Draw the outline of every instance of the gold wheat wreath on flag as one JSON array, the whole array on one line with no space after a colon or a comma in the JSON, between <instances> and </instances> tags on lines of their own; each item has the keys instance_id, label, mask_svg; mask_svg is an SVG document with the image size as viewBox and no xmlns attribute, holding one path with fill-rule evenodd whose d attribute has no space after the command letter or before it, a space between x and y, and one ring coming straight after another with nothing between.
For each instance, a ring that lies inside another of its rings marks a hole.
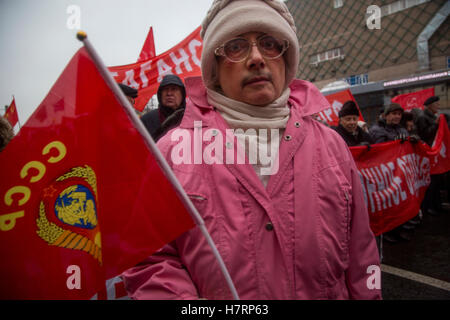
<instances>
[{"instance_id":1,"label":"gold wheat wreath on flag","mask_svg":"<svg viewBox=\"0 0 450 320\"><path fill-rule=\"evenodd\" d=\"M90 254L102 264L101 245L101 241L100 232L97 233L93 241L87 237L82 235L60 227L53 223L48 221L43 201L40 202L39 217L36 221L38 229L37 234L50 245L58 246L75 250L81 250ZM83 178L92 188L95 194L96 201L98 204L96 176L92 168L86 165L85 167L74 167L71 171L60 177L55 181L63 181L70 178L75 177Z\"/></svg>"}]
</instances>

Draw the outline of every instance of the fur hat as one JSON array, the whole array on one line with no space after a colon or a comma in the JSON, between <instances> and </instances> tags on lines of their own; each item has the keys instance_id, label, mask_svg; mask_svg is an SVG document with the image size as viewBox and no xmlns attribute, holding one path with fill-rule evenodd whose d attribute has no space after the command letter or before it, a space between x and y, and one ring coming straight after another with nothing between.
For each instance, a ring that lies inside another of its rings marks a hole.
<instances>
[{"instance_id":1,"label":"fur hat","mask_svg":"<svg viewBox=\"0 0 450 320\"><path fill-rule=\"evenodd\" d=\"M242 34L249 32L263 32L289 41L289 46L287 50L284 54L286 65L286 77L285 88L287 88L297 73L299 61L299 45L294 20L287 7L283 2L276 0L214 0L202 24L201 36L203 39L203 48L201 60L202 77L205 84L208 88L213 89L217 78L217 63L214 51L218 47L227 41Z\"/></svg>"},{"instance_id":2,"label":"fur hat","mask_svg":"<svg viewBox=\"0 0 450 320\"><path fill-rule=\"evenodd\" d=\"M338 114L339 118L350 115L354 115L358 116L360 115L359 110L355 102L351 100L350 100L346 102L345 102Z\"/></svg>"}]
</instances>

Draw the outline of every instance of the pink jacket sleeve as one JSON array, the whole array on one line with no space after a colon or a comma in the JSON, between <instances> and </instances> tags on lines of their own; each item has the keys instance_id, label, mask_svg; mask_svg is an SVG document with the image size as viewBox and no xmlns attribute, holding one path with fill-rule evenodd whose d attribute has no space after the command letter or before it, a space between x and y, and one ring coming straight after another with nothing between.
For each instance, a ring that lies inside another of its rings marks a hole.
<instances>
[{"instance_id":1,"label":"pink jacket sleeve","mask_svg":"<svg viewBox=\"0 0 450 320\"><path fill-rule=\"evenodd\" d=\"M128 295L133 299L140 299L149 300L151 299L164 300L184 299L189 300L199 299L198 294L189 274L179 258L175 243L172 243L165 246L156 253L145 260L136 266L125 271L122 275Z\"/></svg>"}]
</instances>

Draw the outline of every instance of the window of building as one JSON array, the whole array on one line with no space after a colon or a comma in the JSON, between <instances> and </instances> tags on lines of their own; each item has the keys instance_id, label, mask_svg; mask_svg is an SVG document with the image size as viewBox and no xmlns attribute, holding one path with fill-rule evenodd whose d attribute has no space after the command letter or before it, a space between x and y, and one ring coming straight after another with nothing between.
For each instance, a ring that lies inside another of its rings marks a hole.
<instances>
[{"instance_id":1,"label":"window of building","mask_svg":"<svg viewBox=\"0 0 450 320\"><path fill-rule=\"evenodd\" d=\"M368 74L361 74L359 75L353 75L349 77L348 77L344 80L351 86L366 84L368 83Z\"/></svg>"},{"instance_id":2,"label":"window of building","mask_svg":"<svg viewBox=\"0 0 450 320\"><path fill-rule=\"evenodd\" d=\"M339 8L343 6L343 0L334 0L334 6L335 10L337 8Z\"/></svg>"},{"instance_id":3,"label":"window of building","mask_svg":"<svg viewBox=\"0 0 450 320\"><path fill-rule=\"evenodd\" d=\"M344 52L342 47L338 47L340 48L336 48L326 51L315 54L310 57L310 63L314 65L316 65L321 62L327 61L335 59L342 59L345 57Z\"/></svg>"}]
</instances>

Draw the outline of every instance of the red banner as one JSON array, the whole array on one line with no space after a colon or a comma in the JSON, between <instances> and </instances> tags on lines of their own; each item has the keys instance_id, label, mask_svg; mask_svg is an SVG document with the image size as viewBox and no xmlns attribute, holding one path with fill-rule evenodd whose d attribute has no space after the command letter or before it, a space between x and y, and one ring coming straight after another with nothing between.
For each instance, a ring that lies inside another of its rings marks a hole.
<instances>
[{"instance_id":1,"label":"red banner","mask_svg":"<svg viewBox=\"0 0 450 320\"><path fill-rule=\"evenodd\" d=\"M153 31L152 27L150 27L150 29L146 39L140 53L139 57L137 61L138 63L141 62L148 60L155 57L156 55L154 40Z\"/></svg>"},{"instance_id":2,"label":"red banner","mask_svg":"<svg viewBox=\"0 0 450 320\"><path fill-rule=\"evenodd\" d=\"M16 106L14 97L10 105L6 111L4 115L4 119L5 117L10 123L13 128L18 122L18 115Z\"/></svg>"},{"instance_id":3,"label":"red banner","mask_svg":"<svg viewBox=\"0 0 450 320\"><path fill-rule=\"evenodd\" d=\"M400 95L396 96L391 99L392 102L400 104L405 111L410 111L414 108L424 109L424 105L422 104L426 101L425 100L432 96L434 96L434 87L432 88L426 89L419 91Z\"/></svg>"},{"instance_id":4,"label":"red banner","mask_svg":"<svg viewBox=\"0 0 450 320\"><path fill-rule=\"evenodd\" d=\"M320 120L323 120L331 126L337 126L339 122L339 118L338 114L342 107L345 102L350 100L355 102L359 111L359 107L349 89L332 94L325 96L329 103L330 103L331 107L323 111L318 114ZM361 111L359 120L364 121Z\"/></svg>"},{"instance_id":5,"label":"red banner","mask_svg":"<svg viewBox=\"0 0 450 320\"><path fill-rule=\"evenodd\" d=\"M434 142L431 149L428 154L430 158L431 162L431 174L439 174L444 173L450 170L450 133L447 122L445 116L441 113L439 120L439 125Z\"/></svg>"},{"instance_id":6,"label":"red banner","mask_svg":"<svg viewBox=\"0 0 450 320\"><path fill-rule=\"evenodd\" d=\"M413 145L409 142L402 143L398 140L396 141L372 145L370 150L365 147L350 147L358 169L363 187L365 199L370 218L370 226L375 235L379 235L395 228L417 215L426 190L430 182L430 161L422 144Z\"/></svg>"},{"instance_id":7,"label":"red banner","mask_svg":"<svg viewBox=\"0 0 450 320\"><path fill-rule=\"evenodd\" d=\"M138 90L138 97L135 104L137 110L142 111L151 97L155 94L164 75L171 74L176 74L182 79L192 76L201 76L200 62L202 50L202 40L200 36L201 27L199 27L175 47L152 59L138 63L122 66L110 67L108 68L117 82L130 86Z\"/></svg>"},{"instance_id":8,"label":"red banner","mask_svg":"<svg viewBox=\"0 0 450 320\"><path fill-rule=\"evenodd\" d=\"M105 287L105 281L114 277L143 259L195 225L140 135L133 125L117 99L103 80L87 52L82 48L77 52L43 101L18 134L0 154L0 257L0 299L81 299L90 298Z\"/></svg>"},{"instance_id":9,"label":"red banner","mask_svg":"<svg viewBox=\"0 0 450 320\"><path fill-rule=\"evenodd\" d=\"M372 145L369 150L366 146L350 148L359 171L363 187L367 207L369 212L371 228L376 236L391 230L417 215L426 190L430 182L430 174L439 174L450 171L450 132L444 115L440 115L439 126L432 149L422 141L412 144L408 141L402 143L400 140Z\"/></svg>"}]
</instances>

